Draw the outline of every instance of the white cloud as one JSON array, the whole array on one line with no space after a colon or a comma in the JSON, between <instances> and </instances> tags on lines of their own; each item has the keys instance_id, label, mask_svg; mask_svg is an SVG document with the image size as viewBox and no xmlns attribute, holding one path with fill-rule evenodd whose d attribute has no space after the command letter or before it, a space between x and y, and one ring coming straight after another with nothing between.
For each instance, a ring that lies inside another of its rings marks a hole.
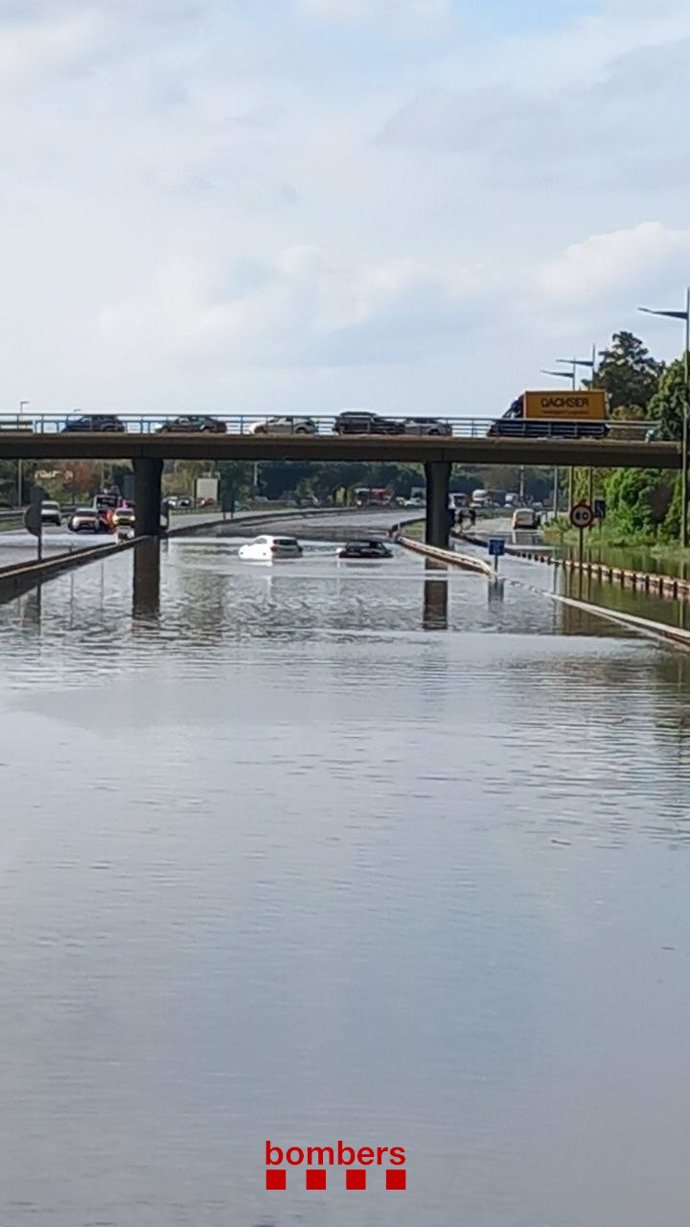
<instances>
[{"instance_id":1,"label":"white cloud","mask_svg":"<svg viewBox=\"0 0 690 1227\"><path fill-rule=\"evenodd\" d=\"M370 24L395 22L435 23L441 20L448 20L452 14L452 0L297 0L298 6L304 13L321 19Z\"/></svg>"},{"instance_id":2,"label":"white cloud","mask_svg":"<svg viewBox=\"0 0 690 1227\"><path fill-rule=\"evenodd\" d=\"M112 360L224 360L247 366L332 366L410 361L434 350L450 331L469 330L485 314L485 293L467 274L444 272L410 261L374 266L337 266L314 248L294 247L283 251L273 264L246 267L227 279L234 292L221 294L211 269L193 261L168 260L138 295L104 308L97 321L95 341Z\"/></svg>"},{"instance_id":3,"label":"white cloud","mask_svg":"<svg viewBox=\"0 0 690 1227\"><path fill-rule=\"evenodd\" d=\"M658 222L644 222L633 228L591 236L583 242L571 245L560 258L547 265L538 276L539 289L554 303L576 304L621 298L625 294L632 296L668 283L683 265L690 266L690 230L671 231Z\"/></svg>"},{"instance_id":4,"label":"white cloud","mask_svg":"<svg viewBox=\"0 0 690 1227\"><path fill-rule=\"evenodd\" d=\"M452 0L301 0L148 0L0 0L0 238L4 287L0 315L4 342L3 403L29 398L33 405L98 405L185 408L197 394L209 408L226 408L229 395L248 406L318 407L323 399L395 406L425 402L441 411L495 409L547 363L555 336L574 349L619 327L641 327L637 301L674 302L690 276L690 250L686 230L690 120L690 10L684 0L593 0L578 16L547 31L521 31L519 5L485 34L461 21L463 5ZM471 403L458 405L460 387Z\"/></svg>"}]
</instances>

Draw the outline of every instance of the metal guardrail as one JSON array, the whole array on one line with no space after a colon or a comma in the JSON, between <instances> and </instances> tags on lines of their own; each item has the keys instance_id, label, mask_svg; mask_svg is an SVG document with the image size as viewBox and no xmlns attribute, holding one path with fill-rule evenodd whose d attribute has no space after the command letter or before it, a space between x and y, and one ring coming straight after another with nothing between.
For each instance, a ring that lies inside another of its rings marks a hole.
<instances>
[{"instance_id":1,"label":"metal guardrail","mask_svg":"<svg viewBox=\"0 0 690 1227\"><path fill-rule=\"evenodd\" d=\"M403 422L404 431L376 429L359 433L382 436L486 438L495 422L499 428L491 432L497 438L578 438L590 433L602 433L602 423L587 421L542 422L536 419L513 421L501 418L440 417L425 420L409 417L390 417L390 422ZM65 428L70 419L82 416L97 418L101 416L116 417L127 434L148 435L160 432L169 433L171 438L188 432L168 429L174 415L88 414L45 413L21 416L0 414L0 433L49 434L66 433ZM333 435L338 414L305 417L285 415L286 426L275 427L265 415L249 414L213 415L213 421L222 424L218 433L235 435L286 436ZM651 427L649 422L609 420L605 423L607 437L643 442ZM206 432L195 430L187 433L215 433L211 428ZM100 433L93 429L79 433Z\"/></svg>"}]
</instances>

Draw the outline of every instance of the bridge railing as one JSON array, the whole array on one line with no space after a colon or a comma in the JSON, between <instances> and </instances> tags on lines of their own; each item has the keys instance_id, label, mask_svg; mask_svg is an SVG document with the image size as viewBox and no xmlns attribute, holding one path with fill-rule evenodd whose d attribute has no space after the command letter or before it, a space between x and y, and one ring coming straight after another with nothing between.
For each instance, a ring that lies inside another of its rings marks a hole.
<instances>
[{"instance_id":1,"label":"bridge railing","mask_svg":"<svg viewBox=\"0 0 690 1227\"><path fill-rule=\"evenodd\" d=\"M611 420L606 423L606 432L602 431L602 423L578 421L543 422L536 420L515 420L495 418L439 417L425 423L418 419L401 417L388 420L403 423L403 431L390 430L391 435L417 437L485 438L489 434L504 438L513 437L538 438L542 437L579 438L591 434L620 440L645 441L652 424L648 422ZM337 415L290 416L280 425L274 426L266 415L248 414L213 415L213 421L219 423L219 432L234 435L284 435L288 437L314 434L333 436ZM19 415L0 414L0 433L56 434L70 430L69 423L82 415L46 412L41 414ZM108 418L115 416L127 434L148 435L160 432L183 433L171 426L175 415L140 415L107 413ZM376 429L370 432L385 437L389 432ZM93 413L84 416L98 418L101 414Z\"/></svg>"}]
</instances>

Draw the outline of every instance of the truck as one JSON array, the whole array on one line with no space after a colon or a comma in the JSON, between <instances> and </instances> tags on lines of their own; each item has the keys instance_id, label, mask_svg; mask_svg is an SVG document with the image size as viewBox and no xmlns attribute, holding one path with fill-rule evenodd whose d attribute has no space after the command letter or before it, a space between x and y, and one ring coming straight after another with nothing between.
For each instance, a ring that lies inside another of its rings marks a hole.
<instances>
[{"instance_id":1,"label":"truck","mask_svg":"<svg viewBox=\"0 0 690 1227\"><path fill-rule=\"evenodd\" d=\"M562 393L552 390L525 392L513 401L502 417L491 424L488 432L489 436L536 438L552 437L557 438L605 438L610 431L607 424L608 408L608 399L605 391L598 389Z\"/></svg>"},{"instance_id":2,"label":"truck","mask_svg":"<svg viewBox=\"0 0 690 1227\"><path fill-rule=\"evenodd\" d=\"M195 492L195 497L197 506L209 506L214 505L218 502L219 494L219 479L216 477L204 477L196 479Z\"/></svg>"}]
</instances>

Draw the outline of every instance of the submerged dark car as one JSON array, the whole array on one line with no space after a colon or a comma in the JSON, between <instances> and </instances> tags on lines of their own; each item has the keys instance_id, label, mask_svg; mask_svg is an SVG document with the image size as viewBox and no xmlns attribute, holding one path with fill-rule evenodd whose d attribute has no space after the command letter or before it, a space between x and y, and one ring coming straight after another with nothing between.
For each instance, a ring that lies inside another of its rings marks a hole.
<instances>
[{"instance_id":1,"label":"submerged dark car","mask_svg":"<svg viewBox=\"0 0 690 1227\"><path fill-rule=\"evenodd\" d=\"M159 432L194 433L227 433L227 424L220 419L209 416L197 415L187 415L167 420L159 429Z\"/></svg>"},{"instance_id":2,"label":"submerged dark car","mask_svg":"<svg viewBox=\"0 0 690 1227\"><path fill-rule=\"evenodd\" d=\"M374 559L389 558L393 556L393 551L381 540L362 540L350 541L338 551L338 557L346 559Z\"/></svg>"},{"instance_id":3,"label":"submerged dark car","mask_svg":"<svg viewBox=\"0 0 690 1227\"><path fill-rule=\"evenodd\" d=\"M99 414L95 415L84 415L68 419L62 429L62 433L69 432L99 432L122 433L126 432L126 426L120 419L113 415Z\"/></svg>"}]
</instances>

